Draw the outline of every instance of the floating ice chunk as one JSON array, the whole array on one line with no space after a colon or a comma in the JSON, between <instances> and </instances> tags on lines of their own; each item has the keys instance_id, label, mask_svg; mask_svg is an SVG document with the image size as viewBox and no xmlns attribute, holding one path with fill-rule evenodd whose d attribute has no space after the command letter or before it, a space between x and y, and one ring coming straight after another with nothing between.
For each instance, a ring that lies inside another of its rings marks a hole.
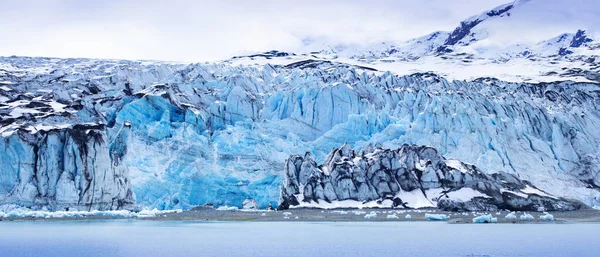
<instances>
[{"instance_id":1,"label":"floating ice chunk","mask_svg":"<svg viewBox=\"0 0 600 257\"><path fill-rule=\"evenodd\" d=\"M390 214L392 215L387 215L387 219L399 219L399 217L394 214Z\"/></svg>"},{"instance_id":2,"label":"floating ice chunk","mask_svg":"<svg viewBox=\"0 0 600 257\"><path fill-rule=\"evenodd\" d=\"M181 210L167 210L163 211L155 209L151 210L143 210L139 212L133 212L125 210L113 211L53 211L55 212L47 211L35 211L25 208L16 208L6 212L0 211L0 218L44 218L48 219L53 218L65 218L86 217L99 216L112 217L129 218L136 217L141 218L154 217L158 215L175 212L181 212Z\"/></svg>"},{"instance_id":3,"label":"floating ice chunk","mask_svg":"<svg viewBox=\"0 0 600 257\"><path fill-rule=\"evenodd\" d=\"M261 216L265 217L266 215L266 213L262 213Z\"/></svg>"},{"instance_id":4,"label":"floating ice chunk","mask_svg":"<svg viewBox=\"0 0 600 257\"><path fill-rule=\"evenodd\" d=\"M536 219L533 216L527 213L524 213L524 214L520 216L520 220L523 221L533 221Z\"/></svg>"},{"instance_id":5,"label":"floating ice chunk","mask_svg":"<svg viewBox=\"0 0 600 257\"><path fill-rule=\"evenodd\" d=\"M365 215L364 218L367 219L374 219L378 216L377 215L373 210L371 213Z\"/></svg>"},{"instance_id":6,"label":"floating ice chunk","mask_svg":"<svg viewBox=\"0 0 600 257\"><path fill-rule=\"evenodd\" d=\"M405 217L406 220L411 220L412 218L413 217L409 214L408 213Z\"/></svg>"},{"instance_id":7,"label":"floating ice chunk","mask_svg":"<svg viewBox=\"0 0 600 257\"><path fill-rule=\"evenodd\" d=\"M553 221L554 219L553 215L549 214L548 212L544 212L544 214L540 216L540 220L549 221Z\"/></svg>"},{"instance_id":8,"label":"floating ice chunk","mask_svg":"<svg viewBox=\"0 0 600 257\"><path fill-rule=\"evenodd\" d=\"M476 223L497 223L497 218L494 217L490 214L486 215L482 215L475 218L473 218L473 222Z\"/></svg>"},{"instance_id":9,"label":"floating ice chunk","mask_svg":"<svg viewBox=\"0 0 600 257\"><path fill-rule=\"evenodd\" d=\"M233 211L238 210L238 207L232 206L221 206L217 208L217 210L222 211Z\"/></svg>"},{"instance_id":10,"label":"floating ice chunk","mask_svg":"<svg viewBox=\"0 0 600 257\"><path fill-rule=\"evenodd\" d=\"M299 219L298 215L297 217L296 215L295 219Z\"/></svg>"},{"instance_id":11,"label":"floating ice chunk","mask_svg":"<svg viewBox=\"0 0 600 257\"><path fill-rule=\"evenodd\" d=\"M283 215L286 216L292 215L292 213L290 212L283 212Z\"/></svg>"},{"instance_id":12,"label":"floating ice chunk","mask_svg":"<svg viewBox=\"0 0 600 257\"><path fill-rule=\"evenodd\" d=\"M139 212L137 214L138 217L154 217L160 212L155 208L152 210L142 210Z\"/></svg>"},{"instance_id":13,"label":"floating ice chunk","mask_svg":"<svg viewBox=\"0 0 600 257\"><path fill-rule=\"evenodd\" d=\"M346 215L344 214L348 214L348 212L344 211L340 211L339 214Z\"/></svg>"},{"instance_id":14,"label":"floating ice chunk","mask_svg":"<svg viewBox=\"0 0 600 257\"><path fill-rule=\"evenodd\" d=\"M505 217L505 219L512 220L516 220L517 218L516 213L514 212L512 212L508 214Z\"/></svg>"},{"instance_id":15,"label":"floating ice chunk","mask_svg":"<svg viewBox=\"0 0 600 257\"><path fill-rule=\"evenodd\" d=\"M447 216L443 214L432 214L426 213L425 216L426 219L430 221L443 221L447 220Z\"/></svg>"}]
</instances>

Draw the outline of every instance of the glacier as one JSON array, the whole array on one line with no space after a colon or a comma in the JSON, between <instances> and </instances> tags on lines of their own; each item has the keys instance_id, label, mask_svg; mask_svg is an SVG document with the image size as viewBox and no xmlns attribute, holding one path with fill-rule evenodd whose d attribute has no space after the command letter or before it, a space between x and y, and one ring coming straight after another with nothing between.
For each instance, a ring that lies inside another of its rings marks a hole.
<instances>
[{"instance_id":1,"label":"glacier","mask_svg":"<svg viewBox=\"0 0 600 257\"><path fill-rule=\"evenodd\" d=\"M474 165L487 174L506 173L528 181L544 192L556 196L575 199L592 206L600 205L600 143L599 84L567 81L547 83L507 82L492 78L469 80L449 80L431 73L419 73L403 76L346 63L307 61L293 64L235 65L230 62L186 64L150 61L0 57L0 146L6 150L0 153L0 204L17 204L35 209L65 210L154 209L185 209L209 203L219 206L241 206L245 200L254 199L261 208L278 205L285 161L290 155L312 152L315 162L323 163L331 150L346 143L356 152L370 144L393 150L405 144L427 145L435 148L445 157Z\"/></svg>"}]
</instances>

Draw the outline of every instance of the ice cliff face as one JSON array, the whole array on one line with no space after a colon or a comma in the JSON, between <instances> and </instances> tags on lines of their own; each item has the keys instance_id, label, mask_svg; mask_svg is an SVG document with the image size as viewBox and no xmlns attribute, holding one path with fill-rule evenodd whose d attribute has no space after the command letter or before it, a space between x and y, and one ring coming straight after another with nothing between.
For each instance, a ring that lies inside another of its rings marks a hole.
<instances>
[{"instance_id":1,"label":"ice cliff face","mask_svg":"<svg viewBox=\"0 0 600 257\"><path fill-rule=\"evenodd\" d=\"M135 196L131 189L126 166L120 163L126 151L126 144L113 147L108 146L106 132L102 125L94 125L78 124L64 129L50 129L33 134L27 133L15 133L3 139L0 144L4 150L1 156L3 165L1 177L5 196L1 203L16 203L22 206L37 209L46 208L50 210L110 210L128 208L135 203ZM129 129L125 128L117 134L115 140L120 141L126 137Z\"/></svg>"},{"instance_id":2,"label":"ice cliff face","mask_svg":"<svg viewBox=\"0 0 600 257\"><path fill-rule=\"evenodd\" d=\"M494 211L502 209L531 211L548 210L572 210L580 208L580 203L557 198L542 191L526 181L521 181L516 176L502 172L490 175L485 174L474 166L455 160L446 160L434 148L414 145L404 145L398 149L392 150L379 148L375 149L369 145L357 153L347 144L330 152L323 164L318 166L312 155L308 153L303 157L296 155L292 156L286 161L284 178L281 189L280 210L298 206L313 207L325 207L337 204L346 207L357 207L374 204L381 207L406 208L437 207L444 210L461 211Z\"/></svg>"},{"instance_id":3,"label":"ice cliff face","mask_svg":"<svg viewBox=\"0 0 600 257\"><path fill-rule=\"evenodd\" d=\"M598 204L600 177L600 138L599 85L592 83L557 82L537 84L505 82L489 78L467 81L450 81L432 74L401 76L359 67L348 63L306 61L282 65L234 66L229 62L191 65L151 62L10 57L0 59L0 145L5 151L0 152L0 198L2 202L60 209L69 206L80 208L116 209L125 207L134 201L141 206L161 209L186 208L207 203L241 206L245 199L255 199L260 207L277 204L285 161L292 153L312 152L316 162L323 162L332 149L346 142L354 149L379 144L388 149L400 148L404 144L428 145L435 148L446 157L473 164L486 174L504 172L529 181L542 190L556 196L578 199L589 205Z\"/></svg>"}]
</instances>

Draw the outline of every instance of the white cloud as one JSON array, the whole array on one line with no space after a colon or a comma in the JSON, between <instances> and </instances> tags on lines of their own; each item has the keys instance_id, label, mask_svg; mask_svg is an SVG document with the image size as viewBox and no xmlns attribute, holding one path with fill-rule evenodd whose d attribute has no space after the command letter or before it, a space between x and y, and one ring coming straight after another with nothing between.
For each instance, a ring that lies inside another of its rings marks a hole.
<instances>
[{"instance_id":1,"label":"white cloud","mask_svg":"<svg viewBox=\"0 0 600 257\"><path fill-rule=\"evenodd\" d=\"M427 34L436 30L452 30L461 20L501 4L508 0L405 0L401 1L385 0L362 1L356 0L308 1L254 1L232 0L213 1L109 0L105 1L83 0L25 0L21 1L2 0L0 14L4 23L0 28L0 55L11 55L143 59L194 61L212 60L228 58L241 51L263 51L273 49L296 49L302 46L302 40L306 38L319 38L332 43L363 44L386 40L399 41Z\"/></svg>"}]
</instances>

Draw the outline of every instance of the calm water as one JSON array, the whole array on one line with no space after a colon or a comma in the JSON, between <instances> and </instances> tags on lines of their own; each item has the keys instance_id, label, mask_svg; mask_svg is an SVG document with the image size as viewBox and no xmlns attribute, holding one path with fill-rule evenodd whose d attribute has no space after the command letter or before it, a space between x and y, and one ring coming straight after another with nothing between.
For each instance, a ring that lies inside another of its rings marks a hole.
<instances>
[{"instance_id":1,"label":"calm water","mask_svg":"<svg viewBox=\"0 0 600 257\"><path fill-rule=\"evenodd\" d=\"M142 221L74 221L70 222L0 222L0 257L27 256L137 256L141 257L160 256L217 256L221 257L240 256L300 256L304 257L319 256L337 257L362 256L543 256L574 256L579 257L600 256L600 224L531 224L525 225L497 224L452 225L444 223L423 222L349 223L253 223L247 222L221 223L160 222Z\"/></svg>"}]
</instances>

